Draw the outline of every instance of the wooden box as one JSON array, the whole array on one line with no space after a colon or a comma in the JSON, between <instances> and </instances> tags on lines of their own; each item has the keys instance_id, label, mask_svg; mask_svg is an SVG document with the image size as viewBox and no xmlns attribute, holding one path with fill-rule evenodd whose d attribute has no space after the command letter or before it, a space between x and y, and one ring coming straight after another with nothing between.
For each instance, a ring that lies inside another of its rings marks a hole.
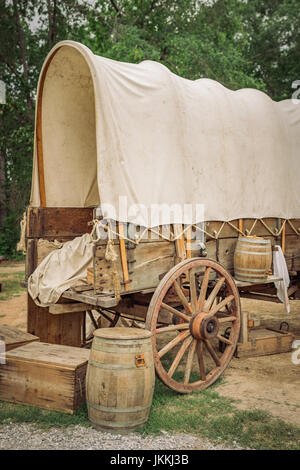
<instances>
[{"instance_id":1,"label":"wooden box","mask_svg":"<svg viewBox=\"0 0 300 470\"><path fill-rule=\"evenodd\" d=\"M39 341L38 337L28 333L22 331L10 326L4 325L0 325L0 340L5 342L5 351L9 351L17 347L30 343L34 341Z\"/></svg>"},{"instance_id":2,"label":"wooden box","mask_svg":"<svg viewBox=\"0 0 300 470\"><path fill-rule=\"evenodd\" d=\"M85 377L90 351L75 347L37 342L33 342L10 351L6 355L6 363L0 365L0 400L36 406L41 408L57 410L72 414L85 402Z\"/></svg>"},{"instance_id":3,"label":"wooden box","mask_svg":"<svg viewBox=\"0 0 300 470\"><path fill-rule=\"evenodd\" d=\"M237 343L236 356L240 358L243 357L249 357L269 355L284 353L288 352L292 350L292 344L295 338L293 334L284 331L274 330L267 328L260 328L260 329L249 330L249 341L244 343Z\"/></svg>"}]
</instances>

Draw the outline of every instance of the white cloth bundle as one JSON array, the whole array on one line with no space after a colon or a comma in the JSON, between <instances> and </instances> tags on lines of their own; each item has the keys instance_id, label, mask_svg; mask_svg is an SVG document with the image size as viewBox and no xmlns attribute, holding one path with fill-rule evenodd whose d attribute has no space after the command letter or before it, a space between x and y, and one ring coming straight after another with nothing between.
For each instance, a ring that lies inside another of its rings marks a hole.
<instances>
[{"instance_id":1,"label":"white cloth bundle","mask_svg":"<svg viewBox=\"0 0 300 470\"><path fill-rule=\"evenodd\" d=\"M38 306L45 307L57 302L62 293L69 288L85 280L87 275L87 268L92 267L93 259L93 244L88 233L83 235L65 243L62 247L51 252L39 265L28 279L28 292Z\"/></svg>"},{"instance_id":2,"label":"white cloth bundle","mask_svg":"<svg viewBox=\"0 0 300 470\"><path fill-rule=\"evenodd\" d=\"M273 272L274 276L282 278L282 281L275 282L275 286L277 290L277 296L285 305L286 310L289 314L290 308L287 290L290 283L290 280L286 263L281 247L278 245L276 245L277 251L273 251Z\"/></svg>"}]
</instances>

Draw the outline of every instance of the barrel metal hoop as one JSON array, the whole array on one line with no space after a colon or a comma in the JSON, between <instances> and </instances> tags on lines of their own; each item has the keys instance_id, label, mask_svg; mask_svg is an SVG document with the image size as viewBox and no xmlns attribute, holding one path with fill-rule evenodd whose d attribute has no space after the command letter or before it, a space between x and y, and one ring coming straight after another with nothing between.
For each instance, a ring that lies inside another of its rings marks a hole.
<instances>
[{"instance_id":1,"label":"barrel metal hoop","mask_svg":"<svg viewBox=\"0 0 300 470\"><path fill-rule=\"evenodd\" d=\"M92 424L101 426L109 431L109 429L114 429L122 431L122 430L127 429L133 429L139 426L143 426L146 422L145 418L143 419L130 424L130 426L122 426L115 423L100 420L92 419L89 416L89 420L90 420Z\"/></svg>"},{"instance_id":2,"label":"barrel metal hoop","mask_svg":"<svg viewBox=\"0 0 300 470\"><path fill-rule=\"evenodd\" d=\"M87 405L97 410L105 412L122 413L132 413L149 409L152 405L150 404L144 406L140 406L129 408L119 408L107 407L91 403L92 402L87 401Z\"/></svg>"},{"instance_id":3,"label":"barrel metal hoop","mask_svg":"<svg viewBox=\"0 0 300 470\"><path fill-rule=\"evenodd\" d=\"M272 250L269 248L272 246L268 247L260 245L253 245L249 246L248 244L242 242L238 242L237 244L237 248L238 247L243 249L246 248L250 249L249 248L253 249L253 248L257 249L264 250L263 253L266 249L266 248L270 249L270 252Z\"/></svg>"},{"instance_id":4,"label":"barrel metal hoop","mask_svg":"<svg viewBox=\"0 0 300 470\"><path fill-rule=\"evenodd\" d=\"M235 270L236 272L241 271L246 271L257 272L257 271L265 273L267 272L267 269L265 268L248 268L236 267Z\"/></svg>"},{"instance_id":5,"label":"barrel metal hoop","mask_svg":"<svg viewBox=\"0 0 300 470\"><path fill-rule=\"evenodd\" d=\"M244 237L239 237L238 240L239 242L257 244L266 244L270 243L270 240L268 239L261 239L260 238L259 243L257 239L252 239Z\"/></svg>"},{"instance_id":6,"label":"barrel metal hoop","mask_svg":"<svg viewBox=\"0 0 300 470\"><path fill-rule=\"evenodd\" d=\"M128 354L128 353L132 353L139 354L143 352L151 352L152 354L152 346L150 341L147 345L143 345L143 348L141 349L140 345L132 345L131 347L127 347L123 349L120 349L120 344L114 342L112 347L111 343L109 345L102 342L101 341L101 346L97 345L98 344L94 341L92 347L91 351L93 350L101 352L118 353L119 355L123 353Z\"/></svg>"},{"instance_id":7,"label":"barrel metal hoop","mask_svg":"<svg viewBox=\"0 0 300 470\"><path fill-rule=\"evenodd\" d=\"M260 281L262 281L266 280L266 277L248 276L248 277L240 275L238 275L237 274L236 279L243 282L247 282L256 283L254 282L260 283Z\"/></svg>"},{"instance_id":8,"label":"barrel metal hoop","mask_svg":"<svg viewBox=\"0 0 300 470\"><path fill-rule=\"evenodd\" d=\"M237 249L236 251L235 249L235 253L249 254L252 255L266 255L270 256L272 252L271 251L267 252L256 252L242 251Z\"/></svg>"},{"instance_id":9,"label":"barrel metal hoop","mask_svg":"<svg viewBox=\"0 0 300 470\"><path fill-rule=\"evenodd\" d=\"M132 367L131 365L113 364L108 364L102 363L93 359L89 359L88 364L89 365L94 366L100 369L113 370L135 370L149 368L146 366L141 366L137 368L135 364L135 362L133 362ZM132 360L135 361L135 358Z\"/></svg>"},{"instance_id":10,"label":"barrel metal hoop","mask_svg":"<svg viewBox=\"0 0 300 470\"><path fill-rule=\"evenodd\" d=\"M137 338L133 339L112 338L107 338L99 336L94 336L94 340L101 343L101 344L105 343L106 344L117 344L127 349L128 345L135 346L143 345L151 343L151 337L147 337L138 339Z\"/></svg>"}]
</instances>

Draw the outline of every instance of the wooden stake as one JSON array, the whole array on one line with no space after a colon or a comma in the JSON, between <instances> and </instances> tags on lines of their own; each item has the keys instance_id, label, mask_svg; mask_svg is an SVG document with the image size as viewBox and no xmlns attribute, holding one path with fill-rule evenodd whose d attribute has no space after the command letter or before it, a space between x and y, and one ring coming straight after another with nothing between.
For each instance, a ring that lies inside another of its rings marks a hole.
<instances>
[{"instance_id":1,"label":"wooden stake","mask_svg":"<svg viewBox=\"0 0 300 470\"><path fill-rule=\"evenodd\" d=\"M187 258L191 258L191 225L187 228L186 247L186 256Z\"/></svg>"},{"instance_id":2,"label":"wooden stake","mask_svg":"<svg viewBox=\"0 0 300 470\"><path fill-rule=\"evenodd\" d=\"M123 275L123 279L125 288L125 292L130 290L130 285L127 260L126 251L126 249L124 237L124 227L123 223L119 222L118 223L118 231L119 235L120 251L121 259Z\"/></svg>"},{"instance_id":3,"label":"wooden stake","mask_svg":"<svg viewBox=\"0 0 300 470\"><path fill-rule=\"evenodd\" d=\"M286 227L286 220L284 220L283 225L282 233L281 246L283 254L285 254L285 243Z\"/></svg>"},{"instance_id":4,"label":"wooden stake","mask_svg":"<svg viewBox=\"0 0 300 470\"><path fill-rule=\"evenodd\" d=\"M184 239L183 229L181 224L175 224L173 225L174 231L175 241L177 256L179 260L179 262L183 261L186 257L186 253Z\"/></svg>"},{"instance_id":5,"label":"wooden stake","mask_svg":"<svg viewBox=\"0 0 300 470\"><path fill-rule=\"evenodd\" d=\"M239 227L238 227L240 232L244 232L243 231L243 219L239 219ZM239 235L243 235L240 233L239 233Z\"/></svg>"}]
</instances>

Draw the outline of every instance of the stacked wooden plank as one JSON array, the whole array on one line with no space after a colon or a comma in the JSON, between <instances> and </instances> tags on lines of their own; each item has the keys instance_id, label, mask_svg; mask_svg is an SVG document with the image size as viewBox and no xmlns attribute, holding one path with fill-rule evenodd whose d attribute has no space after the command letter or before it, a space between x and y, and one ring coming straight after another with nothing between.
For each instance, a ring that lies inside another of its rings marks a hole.
<instances>
[{"instance_id":1,"label":"stacked wooden plank","mask_svg":"<svg viewBox=\"0 0 300 470\"><path fill-rule=\"evenodd\" d=\"M35 341L39 341L38 337L22 331L16 328L6 325L0 325L0 340L4 342L5 347L5 351L9 351L13 349Z\"/></svg>"}]
</instances>

